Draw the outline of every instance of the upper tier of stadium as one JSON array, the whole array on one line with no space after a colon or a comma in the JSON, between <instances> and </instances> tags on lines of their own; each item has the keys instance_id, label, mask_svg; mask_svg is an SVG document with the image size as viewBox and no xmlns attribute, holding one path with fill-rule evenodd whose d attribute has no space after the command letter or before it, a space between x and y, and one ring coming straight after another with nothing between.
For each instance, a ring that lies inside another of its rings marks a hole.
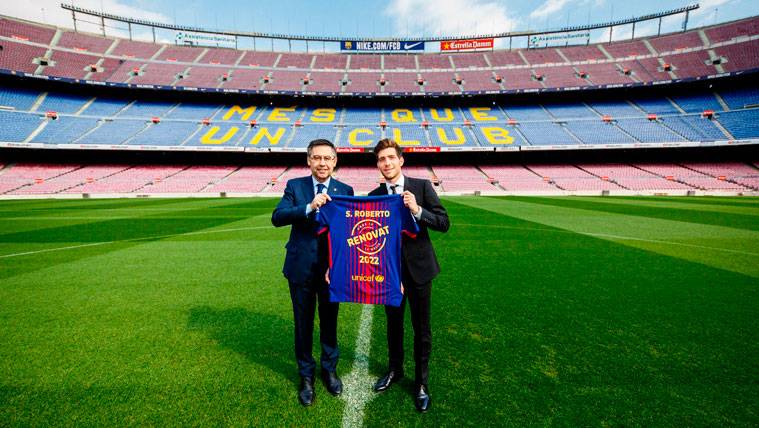
<instances>
[{"instance_id":1,"label":"upper tier of stadium","mask_svg":"<svg viewBox=\"0 0 759 428\"><path fill-rule=\"evenodd\" d=\"M329 95L442 95L508 93L645 85L661 82L700 79L759 70L759 16L689 31L625 41L555 48L496 50L483 52L419 54L350 54L273 52L170 45L99 36L0 16L0 72L129 86L210 91Z\"/></svg>"}]
</instances>

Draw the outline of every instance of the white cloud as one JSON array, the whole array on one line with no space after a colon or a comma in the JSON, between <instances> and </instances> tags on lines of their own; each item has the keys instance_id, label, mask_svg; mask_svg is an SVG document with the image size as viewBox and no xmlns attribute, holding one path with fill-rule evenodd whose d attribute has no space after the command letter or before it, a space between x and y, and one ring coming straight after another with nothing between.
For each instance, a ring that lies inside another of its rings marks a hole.
<instances>
[{"instance_id":1,"label":"white cloud","mask_svg":"<svg viewBox=\"0 0 759 428\"><path fill-rule=\"evenodd\" d=\"M534 19L543 18L554 14L562 10L568 3L572 2L572 0L546 0L542 5L538 7L530 14L530 18Z\"/></svg>"},{"instance_id":2,"label":"white cloud","mask_svg":"<svg viewBox=\"0 0 759 428\"><path fill-rule=\"evenodd\" d=\"M570 5L577 10L585 6L592 7L599 10L604 6L606 0L545 0L542 4L534 9L529 16L530 19L546 19L551 22L553 22L555 17L559 17L559 12L563 12Z\"/></svg>"},{"instance_id":3,"label":"white cloud","mask_svg":"<svg viewBox=\"0 0 759 428\"><path fill-rule=\"evenodd\" d=\"M66 28L73 28L73 23L71 11L60 8L60 0L6 1L0 2L0 14L36 22L40 22ZM167 16L157 12L152 12L145 9L127 5L117 0L74 0L70 2L64 0L65 3L72 3L78 7L98 11L102 10L106 13L151 21L164 22L172 22ZM98 18L77 14L77 26L79 30L97 33L101 32ZM128 33L122 29L106 28L106 32L110 35L126 37ZM126 24L118 24L122 27L126 27ZM106 25L114 25L107 21Z\"/></svg>"},{"instance_id":4,"label":"white cloud","mask_svg":"<svg viewBox=\"0 0 759 428\"><path fill-rule=\"evenodd\" d=\"M699 3L700 8L690 13L691 19L689 24L689 28L693 28L703 26L715 24L720 22L714 22L715 17L719 21L721 21L718 15L718 10L720 6L727 5L736 2L733 0L701 0Z\"/></svg>"},{"instance_id":5,"label":"white cloud","mask_svg":"<svg viewBox=\"0 0 759 428\"><path fill-rule=\"evenodd\" d=\"M506 14L506 7L494 1L482 0L471 0L463 2L459 0L393 0L384 13L393 19L396 34L407 34L417 36L436 35L459 35L466 36L504 32L516 30L517 21Z\"/></svg>"}]
</instances>

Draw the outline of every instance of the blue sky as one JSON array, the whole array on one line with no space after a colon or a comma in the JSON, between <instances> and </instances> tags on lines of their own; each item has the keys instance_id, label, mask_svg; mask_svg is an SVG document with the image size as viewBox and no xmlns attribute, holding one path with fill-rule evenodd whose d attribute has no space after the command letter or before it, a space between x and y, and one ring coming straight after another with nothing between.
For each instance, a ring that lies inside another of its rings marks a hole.
<instances>
[{"instance_id":1,"label":"blue sky","mask_svg":"<svg viewBox=\"0 0 759 428\"><path fill-rule=\"evenodd\" d=\"M692 4L697 1L661 0L620 1L616 0L397 0L386 1L366 0L360 1L334 0L328 1L190 0L149 1L145 0L72 0L77 6L156 21L211 28L295 34L322 35L345 37L390 37L448 35L463 35L550 28L607 21L642 15ZM701 8L691 15L689 27L708 25L759 14L759 0L700 0ZM0 14L9 15L66 27L72 27L71 14L59 7L60 0L0 1ZM664 20L663 32L676 31L682 23L682 17ZM652 21L637 28L636 35L649 35L656 31L658 22ZM629 37L631 28L615 28L615 39ZM98 25L81 22L79 28L99 33ZM107 32L113 35L125 35L125 28L109 28ZM595 32L592 37L596 42L608 38L608 33ZM136 38L148 37L146 29L135 29ZM173 41L173 34L161 33L158 37L164 41ZM272 49L268 42L257 48L263 50ZM288 50L278 42L275 50ZM294 50L303 50L303 46L294 46Z\"/></svg>"}]
</instances>

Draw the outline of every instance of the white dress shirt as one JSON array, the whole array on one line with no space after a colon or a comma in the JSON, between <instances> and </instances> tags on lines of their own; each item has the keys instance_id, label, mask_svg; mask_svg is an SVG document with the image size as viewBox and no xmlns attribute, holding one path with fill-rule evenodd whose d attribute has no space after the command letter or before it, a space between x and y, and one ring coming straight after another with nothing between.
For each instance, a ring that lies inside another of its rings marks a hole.
<instances>
[{"instance_id":1,"label":"white dress shirt","mask_svg":"<svg viewBox=\"0 0 759 428\"><path fill-rule=\"evenodd\" d=\"M314 192L315 197L316 195L317 184L322 184L325 186L322 191L322 193L327 193L331 179L331 177L329 177L322 183L320 183L313 175L311 176L312 180L312 189ZM308 203L306 207L305 213L307 217L313 210L310 203Z\"/></svg>"},{"instance_id":2,"label":"white dress shirt","mask_svg":"<svg viewBox=\"0 0 759 428\"><path fill-rule=\"evenodd\" d=\"M389 194L394 194L390 186L395 186L395 194L402 194L404 190L405 179L402 173L395 183L386 182L387 192ZM423 207L419 206L420 210L417 214L412 213L416 220L420 220L422 215Z\"/></svg>"}]
</instances>

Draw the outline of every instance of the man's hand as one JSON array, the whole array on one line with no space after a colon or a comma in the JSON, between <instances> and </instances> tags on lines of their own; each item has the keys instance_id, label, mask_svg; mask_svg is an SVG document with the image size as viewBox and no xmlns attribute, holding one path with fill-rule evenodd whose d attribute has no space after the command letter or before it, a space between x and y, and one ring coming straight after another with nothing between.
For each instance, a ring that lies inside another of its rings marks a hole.
<instances>
[{"instance_id":1,"label":"man's hand","mask_svg":"<svg viewBox=\"0 0 759 428\"><path fill-rule=\"evenodd\" d=\"M416 199L413 193L408 191L404 191L402 195L403 195L403 201L405 206L410 209L410 210L413 215L417 215L421 208L417 203Z\"/></svg>"},{"instance_id":2,"label":"man's hand","mask_svg":"<svg viewBox=\"0 0 759 428\"><path fill-rule=\"evenodd\" d=\"M329 269L328 269L325 274L325 281L327 284L331 284L330 283L329 273L330 273Z\"/></svg>"},{"instance_id":3,"label":"man's hand","mask_svg":"<svg viewBox=\"0 0 759 428\"><path fill-rule=\"evenodd\" d=\"M329 201L331 201L331 197L327 194L325 193L321 193L317 195L316 195L310 204L312 210L314 210L314 211L318 209Z\"/></svg>"}]
</instances>

